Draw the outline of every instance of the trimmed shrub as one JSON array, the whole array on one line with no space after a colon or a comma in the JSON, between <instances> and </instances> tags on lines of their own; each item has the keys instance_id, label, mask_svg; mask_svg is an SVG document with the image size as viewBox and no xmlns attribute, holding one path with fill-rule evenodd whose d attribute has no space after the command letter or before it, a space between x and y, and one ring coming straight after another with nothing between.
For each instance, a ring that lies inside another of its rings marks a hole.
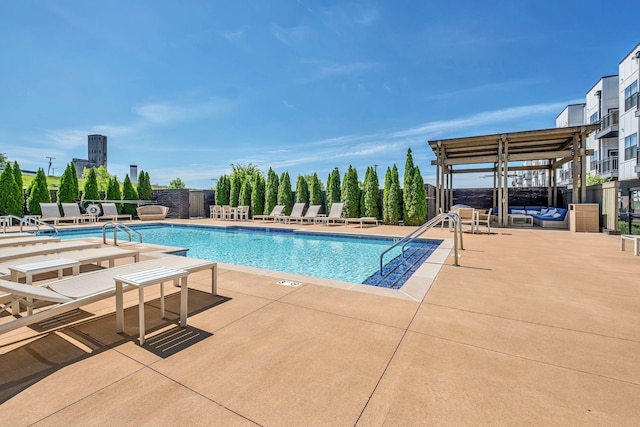
<instances>
[{"instance_id":1,"label":"trimmed shrub","mask_svg":"<svg viewBox=\"0 0 640 427\"><path fill-rule=\"evenodd\" d=\"M264 177L260 174L255 174L252 179L251 203L250 216L253 216L254 213L260 215L264 211L265 207L265 182Z\"/></svg>"},{"instance_id":2,"label":"trimmed shrub","mask_svg":"<svg viewBox=\"0 0 640 427\"><path fill-rule=\"evenodd\" d=\"M356 169L350 165L348 170L344 177L342 185L342 196L341 201L344 203L343 212L346 218L355 218L359 217L359 206L361 197L358 178Z\"/></svg>"},{"instance_id":3,"label":"trimmed shrub","mask_svg":"<svg viewBox=\"0 0 640 427\"><path fill-rule=\"evenodd\" d=\"M122 194L121 190L120 185L116 176L112 176L109 182L106 193L106 200L122 200ZM116 202L116 208L118 212L121 212L122 204Z\"/></svg>"},{"instance_id":4,"label":"trimmed shrub","mask_svg":"<svg viewBox=\"0 0 640 427\"><path fill-rule=\"evenodd\" d=\"M295 197L297 203L303 203L307 204L309 201L309 191L307 182L305 178L301 175L299 175L297 180Z\"/></svg>"},{"instance_id":5,"label":"trimmed shrub","mask_svg":"<svg viewBox=\"0 0 640 427\"><path fill-rule=\"evenodd\" d=\"M237 207L238 205L241 187L242 187L242 177L238 174L232 174L230 178L230 197L229 204L233 207Z\"/></svg>"},{"instance_id":6,"label":"trimmed shrub","mask_svg":"<svg viewBox=\"0 0 640 427\"><path fill-rule=\"evenodd\" d=\"M334 170L329 174L326 187L326 213L330 212L331 207L334 202L340 202L341 198L341 191L340 176L338 168L334 168Z\"/></svg>"},{"instance_id":7,"label":"trimmed shrub","mask_svg":"<svg viewBox=\"0 0 640 427\"><path fill-rule=\"evenodd\" d=\"M75 202L79 195L79 190L77 186L77 175L74 175L75 168L71 162L66 168L60 179L60 185L59 189L57 193L57 202L59 206L62 203L68 203Z\"/></svg>"},{"instance_id":8,"label":"trimmed shrub","mask_svg":"<svg viewBox=\"0 0 640 427\"><path fill-rule=\"evenodd\" d=\"M153 192L149 176L147 172L141 170L138 177L137 190L137 199L142 200L153 200Z\"/></svg>"},{"instance_id":9,"label":"trimmed shrub","mask_svg":"<svg viewBox=\"0 0 640 427\"><path fill-rule=\"evenodd\" d=\"M245 206L251 206L251 191L252 187L251 178L247 176L242 183L241 188L239 195L238 205Z\"/></svg>"},{"instance_id":10,"label":"trimmed shrub","mask_svg":"<svg viewBox=\"0 0 640 427\"><path fill-rule=\"evenodd\" d=\"M21 215L23 215L25 211L25 190L23 186L22 172L17 161L14 161L13 168L14 179L18 188L18 192L20 199L22 208L21 211Z\"/></svg>"},{"instance_id":11,"label":"trimmed shrub","mask_svg":"<svg viewBox=\"0 0 640 427\"><path fill-rule=\"evenodd\" d=\"M309 186L309 205L322 205L322 188L321 183L318 177L317 173L314 173L310 180L311 182Z\"/></svg>"},{"instance_id":12,"label":"trimmed shrub","mask_svg":"<svg viewBox=\"0 0 640 427\"><path fill-rule=\"evenodd\" d=\"M396 165L394 164L393 169L389 168L387 170L385 178L385 186L383 196L383 220L385 224L398 224L398 223L402 216L401 199L401 195L398 172Z\"/></svg>"},{"instance_id":13,"label":"trimmed shrub","mask_svg":"<svg viewBox=\"0 0 640 427\"><path fill-rule=\"evenodd\" d=\"M42 215L40 203L51 203L51 198L45 174L41 167L37 172L35 177L32 182L27 201L27 210L30 215Z\"/></svg>"},{"instance_id":14,"label":"trimmed shrub","mask_svg":"<svg viewBox=\"0 0 640 427\"><path fill-rule=\"evenodd\" d=\"M293 200L292 189L290 179L288 172L284 172L281 176L279 181L278 192L277 204L286 206L282 212L286 215L290 215L293 204Z\"/></svg>"},{"instance_id":15,"label":"trimmed shrub","mask_svg":"<svg viewBox=\"0 0 640 427\"><path fill-rule=\"evenodd\" d=\"M100 198L96 173L95 168L91 168L87 174L87 178L84 185L83 194L83 199L90 200L99 200Z\"/></svg>"},{"instance_id":16,"label":"trimmed shrub","mask_svg":"<svg viewBox=\"0 0 640 427\"><path fill-rule=\"evenodd\" d=\"M379 183L377 174L373 167L368 167L365 176L363 187L363 191L362 216L379 218L380 214L378 206L379 192Z\"/></svg>"},{"instance_id":17,"label":"trimmed shrub","mask_svg":"<svg viewBox=\"0 0 640 427\"><path fill-rule=\"evenodd\" d=\"M230 178L226 175L222 175L218 181L216 186L215 199L215 203L218 205L230 205Z\"/></svg>"},{"instance_id":18,"label":"trimmed shrub","mask_svg":"<svg viewBox=\"0 0 640 427\"><path fill-rule=\"evenodd\" d=\"M127 173L123 182L122 196L123 200L138 200L138 195ZM129 203L124 203L122 208L123 213L132 215L133 216L137 214L136 209L136 205Z\"/></svg>"},{"instance_id":19,"label":"trimmed shrub","mask_svg":"<svg viewBox=\"0 0 640 427\"><path fill-rule=\"evenodd\" d=\"M9 215L22 216L22 208L23 202L19 187L15 180L11 163L7 162L4 167L2 174L0 174L0 215Z\"/></svg>"},{"instance_id":20,"label":"trimmed shrub","mask_svg":"<svg viewBox=\"0 0 640 427\"><path fill-rule=\"evenodd\" d=\"M276 173L270 168L267 174L267 179L265 189L265 197L264 208L263 213L268 216L276 205L277 205L279 185L279 179Z\"/></svg>"}]
</instances>

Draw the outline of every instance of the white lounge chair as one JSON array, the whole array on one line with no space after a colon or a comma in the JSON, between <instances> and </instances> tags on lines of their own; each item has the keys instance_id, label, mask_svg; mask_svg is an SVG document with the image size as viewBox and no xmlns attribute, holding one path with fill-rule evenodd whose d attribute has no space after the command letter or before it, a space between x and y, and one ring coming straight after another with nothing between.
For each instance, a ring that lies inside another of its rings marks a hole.
<instances>
[{"instance_id":1,"label":"white lounge chair","mask_svg":"<svg viewBox=\"0 0 640 427\"><path fill-rule=\"evenodd\" d=\"M299 220L301 224L308 221L309 223L314 222L315 222L316 218L318 218L319 212L321 205L310 205L305 214L297 220Z\"/></svg>"},{"instance_id":2,"label":"white lounge chair","mask_svg":"<svg viewBox=\"0 0 640 427\"><path fill-rule=\"evenodd\" d=\"M97 218L100 220L104 220L117 222L120 219L125 219L130 221L132 220L132 216L128 214L119 214L115 203L102 203L102 207L103 215Z\"/></svg>"},{"instance_id":3,"label":"white lounge chair","mask_svg":"<svg viewBox=\"0 0 640 427\"><path fill-rule=\"evenodd\" d=\"M34 233L24 232L10 232L6 233L0 233L0 240L9 239L21 238L26 237L31 237L35 235Z\"/></svg>"},{"instance_id":4,"label":"white lounge chair","mask_svg":"<svg viewBox=\"0 0 640 427\"><path fill-rule=\"evenodd\" d=\"M275 218L281 216L285 206L283 205L276 205L274 207L269 215L254 215L252 220L261 219L262 221L271 220L275 221Z\"/></svg>"},{"instance_id":5,"label":"white lounge chair","mask_svg":"<svg viewBox=\"0 0 640 427\"><path fill-rule=\"evenodd\" d=\"M335 222L333 223L341 222L346 225L346 219L342 217L342 211L345 204L340 202L336 202L332 204L329 214L325 217L320 217L316 219L316 223L320 222L327 226L331 222Z\"/></svg>"},{"instance_id":6,"label":"white lounge chair","mask_svg":"<svg viewBox=\"0 0 640 427\"><path fill-rule=\"evenodd\" d=\"M28 237L25 237L9 239L0 239L0 248L24 246L34 245L39 244L60 242L60 238L55 237L43 236L32 236Z\"/></svg>"},{"instance_id":7,"label":"white lounge chair","mask_svg":"<svg viewBox=\"0 0 640 427\"><path fill-rule=\"evenodd\" d=\"M290 215L281 215L275 217L276 221L281 221L285 223L289 223L292 220L296 221L302 218L305 205L305 203L295 203L293 207Z\"/></svg>"},{"instance_id":8,"label":"white lounge chair","mask_svg":"<svg viewBox=\"0 0 640 427\"><path fill-rule=\"evenodd\" d=\"M92 248L99 248L102 244L99 242L91 242L83 240L66 240L59 242L27 246L7 248L0 249L0 262L3 262L15 259L41 255L59 253L74 250L78 250Z\"/></svg>"},{"instance_id":9,"label":"white lounge chair","mask_svg":"<svg viewBox=\"0 0 640 427\"><path fill-rule=\"evenodd\" d=\"M55 226L64 221L76 223L78 221L74 218L66 217L62 217L57 203L40 203L41 210L42 214L41 221L46 222L53 222Z\"/></svg>"},{"instance_id":10,"label":"white lounge chair","mask_svg":"<svg viewBox=\"0 0 640 427\"><path fill-rule=\"evenodd\" d=\"M345 225L353 223L358 224L361 229L365 224L372 224L376 227L380 222L379 218L374 217L361 217L357 218L346 218L345 221Z\"/></svg>"},{"instance_id":11,"label":"white lounge chair","mask_svg":"<svg viewBox=\"0 0 640 427\"><path fill-rule=\"evenodd\" d=\"M95 216L88 214L82 214L79 207L78 203L61 203L63 210L64 218L74 218L74 223L85 222L95 222Z\"/></svg>"}]
</instances>

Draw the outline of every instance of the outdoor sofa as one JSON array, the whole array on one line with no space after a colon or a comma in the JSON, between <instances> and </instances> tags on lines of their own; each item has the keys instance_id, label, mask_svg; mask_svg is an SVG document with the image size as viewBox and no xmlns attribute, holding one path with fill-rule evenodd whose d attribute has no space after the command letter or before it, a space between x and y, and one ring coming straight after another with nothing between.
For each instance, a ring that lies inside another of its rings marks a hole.
<instances>
[{"instance_id":1,"label":"outdoor sofa","mask_svg":"<svg viewBox=\"0 0 640 427\"><path fill-rule=\"evenodd\" d=\"M563 208L532 206L509 206L509 214L522 214L531 216L535 225L545 228L568 229L568 210Z\"/></svg>"},{"instance_id":2,"label":"outdoor sofa","mask_svg":"<svg viewBox=\"0 0 640 427\"><path fill-rule=\"evenodd\" d=\"M169 208L165 206L159 205L145 205L136 208L138 218L143 221L154 220L164 220L168 214Z\"/></svg>"}]
</instances>

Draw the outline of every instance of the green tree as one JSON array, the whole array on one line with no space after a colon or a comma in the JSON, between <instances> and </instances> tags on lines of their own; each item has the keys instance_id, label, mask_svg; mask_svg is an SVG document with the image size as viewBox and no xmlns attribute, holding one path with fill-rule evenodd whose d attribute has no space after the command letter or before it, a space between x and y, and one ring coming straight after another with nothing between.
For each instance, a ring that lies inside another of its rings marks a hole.
<instances>
[{"instance_id":1,"label":"green tree","mask_svg":"<svg viewBox=\"0 0 640 427\"><path fill-rule=\"evenodd\" d=\"M334 202L340 202L341 198L341 193L340 174L338 168L334 168L334 170L329 174L326 187L326 212L330 212L331 207Z\"/></svg>"},{"instance_id":2,"label":"green tree","mask_svg":"<svg viewBox=\"0 0 640 427\"><path fill-rule=\"evenodd\" d=\"M265 200L263 213L268 216L277 204L279 185L279 179L277 174L270 168L267 174L267 178L265 190Z\"/></svg>"},{"instance_id":3,"label":"green tree","mask_svg":"<svg viewBox=\"0 0 640 427\"><path fill-rule=\"evenodd\" d=\"M307 181L302 175L299 175L297 180L296 187L296 191L295 198L297 203L303 203L307 204L309 201L309 190L308 186Z\"/></svg>"},{"instance_id":4,"label":"green tree","mask_svg":"<svg viewBox=\"0 0 640 427\"><path fill-rule=\"evenodd\" d=\"M407 210L408 208L407 201L413 197L413 194L411 194L410 189L413 180L414 172L414 165L411 148L408 148L405 165L403 181L403 216L405 224L410 225L406 222L409 216Z\"/></svg>"},{"instance_id":5,"label":"green tree","mask_svg":"<svg viewBox=\"0 0 640 427\"><path fill-rule=\"evenodd\" d=\"M31 184L31 187L29 192L29 196L27 200L27 211L32 215L41 215L42 213L40 203L51 203L51 198L45 174L41 167L37 172L35 177Z\"/></svg>"},{"instance_id":6,"label":"green tree","mask_svg":"<svg viewBox=\"0 0 640 427\"><path fill-rule=\"evenodd\" d=\"M293 197L291 184L290 179L288 172L283 172L281 176L279 181L277 203L279 205L284 205L285 207L283 211L284 215L289 215L291 213L291 209L293 205Z\"/></svg>"},{"instance_id":7,"label":"green tree","mask_svg":"<svg viewBox=\"0 0 640 427\"><path fill-rule=\"evenodd\" d=\"M600 184L607 182L611 180L611 178L607 178L587 172L586 177L586 185L588 186Z\"/></svg>"},{"instance_id":8,"label":"green tree","mask_svg":"<svg viewBox=\"0 0 640 427\"><path fill-rule=\"evenodd\" d=\"M186 188L186 184L180 179L182 178L177 177L169 182L169 188L174 189L182 189Z\"/></svg>"},{"instance_id":9,"label":"green tree","mask_svg":"<svg viewBox=\"0 0 640 427\"><path fill-rule=\"evenodd\" d=\"M322 205L322 186L317 174L318 173L314 173L310 181L309 190L309 205Z\"/></svg>"},{"instance_id":10,"label":"green tree","mask_svg":"<svg viewBox=\"0 0 640 427\"><path fill-rule=\"evenodd\" d=\"M91 168L88 173L84 184L83 195L83 199L88 200L100 200L96 170L95 168Z\"/></svg>"},{"instance_id":11,"label":"green tree","mask_svg":"<svg viewBox=\"0 0 640 427\"><path fill-rule=\"evenodd\" d=\"M238 205L243 206L251 206L251 195L252 183L251 181L252 177L246 176L242 183L238 199Z\"/></svg>"},{"instance_id":12,"label":"green tree","mask_svg":"<svg viewBox=\"0 0 640 427\"><path fill-rule=\"evenodd\" d=\"M218 181L216 187L215 197L215 201L217 205L230 205L230 178L226 175L222 175Z\"/></svg>"},{"instance_id":13,"label":"green tree","mask_svg":"<svg viewBox=\"0 0 640 427\"><path fill-rule=\"evenodd\" d=\"M0 174L0 215L9 215L22 216L22 199L19 194L20 192L14 176L12 167L10 162L7 162L4 167L2 174Z\"/></svg>"},{"instance_id":14,"label":"green tree","mask_svg":"<svg viewBox=\"0 0 640 427\"><path fill-rule=\"evenodd\" d=\"M411 177L404 192L404 201L405 209L404 223L407 225L414 225L412 226L422 225L426 219L426 194L424 188L424 182L422 178L418 167L414 167L412 171L405 171L405 174L407 174Z\"/></svg>"},{"instance_id":15,"label":"green tree","mask_svg":"<svg viewBox=\"0 0 640 427\"><path fill-rule=\"evenodd\" d=\"M6 153L0 153L0 167L4 167L5 164L8 160Z\"/></svg>"},{"instance_id":16,"label":"green tree","mask_svg":"<svg viewBox=\"0 0 640 427\"><path fill-rule=\"evenodd\" d=\"M134 200L138 200L138 195L127 173L123 182L122 196L123 200L128 200L132 201ZM136 215L136 205L132 203L125 203L122 210L124 214Z\"/></svg>"},{"instance_id":17,"label":"green tree","mask_svg":"<svg viewBox=\"0 0 640 427\"><path fill-rule=\"evenodd\" d=\"M259 215L264 211L265 201L265 180L262 174L255 174L252 179L251 204L250 215L256 214Z\"/></svg>"},{"instance_id":18,"label":"green tree","mask_svg":"<svg viewBox=\"0 0 640 427\"><path fill-rule=\"evenodd\" d=\"M368 167L363 186L363 196L362 215L368 217L374 217L379 218L380 214L378 205L379 197L379 182L377 174L373 167Z\"/></svg>"},{"instance_id":19,"label":"green tree","mask_svg":"<svg viewBox=\"0 0 640 427\"><path fill-rule=\"evenodd\" d=\"M83 180L87 181L90 171L93 170L95 172L98 189L99 193L100 192L106 193L111 182L111 176L104 165L102 165L96 168L84 168L82 175ZM83 199L87 199L87 198L83 193Z\"/></svg>"},{"instance_id":20,"label":"green tree","mask_svg":"<svg viewBox=\"0 0 640 427\"><path fill-rule=\"evenodd\" d=\"M13 168L14 179L16 183L19 190L18 195L21 201L22 209L22 214L24 214L25 202L25 193L23 181L22 174L21 170L17 161L14 161Z\"/></svg>"},{"instance_id":21,"label":"green tree","mask_svg":"<svg viewBox=\"0 0 640 427\"><path fill-rule=\"evenodd\" d=\"M357 173L356 169L350 165L348 170L345 174L342 185L341 201L344 203L343 210L345 217L351 218L355 218L359 217L360 190Z\"/></svg>"},{"instance_id":22,"label":"green tree","mask_svg":"<svg viewBox=\"0 0 640 427\"><path fill-rule=\"evenodd\" d=\"M394 163L393 168L394 169L388 168L385 177L385 185L383 197L383 220L385 224L398 224L398 223L402 216L401 201L401 195L398 172L396 165Z\"/></svg>"},{"instance_id":23,"label":"green tree","mask_svg":"<svg viewBox=\"0 0 640 427\"><path fill-rule=\"evenodd\" d=\"M142 200L153 200L153 192L149 176L149 174L143 170L141 170L138 176L137 191L137 199Z\"/></svg>"},{"instance_id":24,"label":"green tree","mask_svg":"<svg viewBox=\"0 0 640 427\"><path fill-rule=\"evenodd\" d=\"M79 194L79 190L77 186L77 175L75 175L75 168L72 163L69 163L65 169L61 177L60 182L60 186L57 193L57 202L60 206L61 203L69 203L73 202L78 198Z\"/></svg>"},{"instance_id":25,"label":"green tree","mask_svg":"<svg viewBox=\"0 0 640 427\"><path fill-rule=\"evenodd\" d=\"M112 176L109 182L108 187L106 191L106 200L122 200L122 194L121 190L120 185L116 176ZM116 202L116 208L118 212L121 212L122 204Z\"/></svg>"},{"instance_id":26,"label":"green tree","mask_svg":"<svg viewBox=\"0 0 640 427\"><path fill-rule=\"evenodd\" d=\"M230 178L230 206L234 207L238 206L240 192L242 185L242 180L244 176L240 174L232 174Z\"/></svg>"}]
</instances>

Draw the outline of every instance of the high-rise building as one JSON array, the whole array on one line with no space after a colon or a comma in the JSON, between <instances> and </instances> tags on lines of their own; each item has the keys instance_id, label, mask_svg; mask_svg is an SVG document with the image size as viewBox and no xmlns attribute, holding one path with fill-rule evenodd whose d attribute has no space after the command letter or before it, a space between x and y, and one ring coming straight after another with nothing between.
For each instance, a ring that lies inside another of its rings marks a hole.
<instances>
[{"instance_id":1,"label":"high-rise building","mask_svg":"<svg viewBox=\"0 0 640 427\"><path fill-rule=\"evenodd\" d=\"M90 168L102 166L107 167L107 136L95 134L88 136L88 159L73 158L72 161L77 171L78 177L81 177L85 168Z\"/></svg>"}]
</instances>

